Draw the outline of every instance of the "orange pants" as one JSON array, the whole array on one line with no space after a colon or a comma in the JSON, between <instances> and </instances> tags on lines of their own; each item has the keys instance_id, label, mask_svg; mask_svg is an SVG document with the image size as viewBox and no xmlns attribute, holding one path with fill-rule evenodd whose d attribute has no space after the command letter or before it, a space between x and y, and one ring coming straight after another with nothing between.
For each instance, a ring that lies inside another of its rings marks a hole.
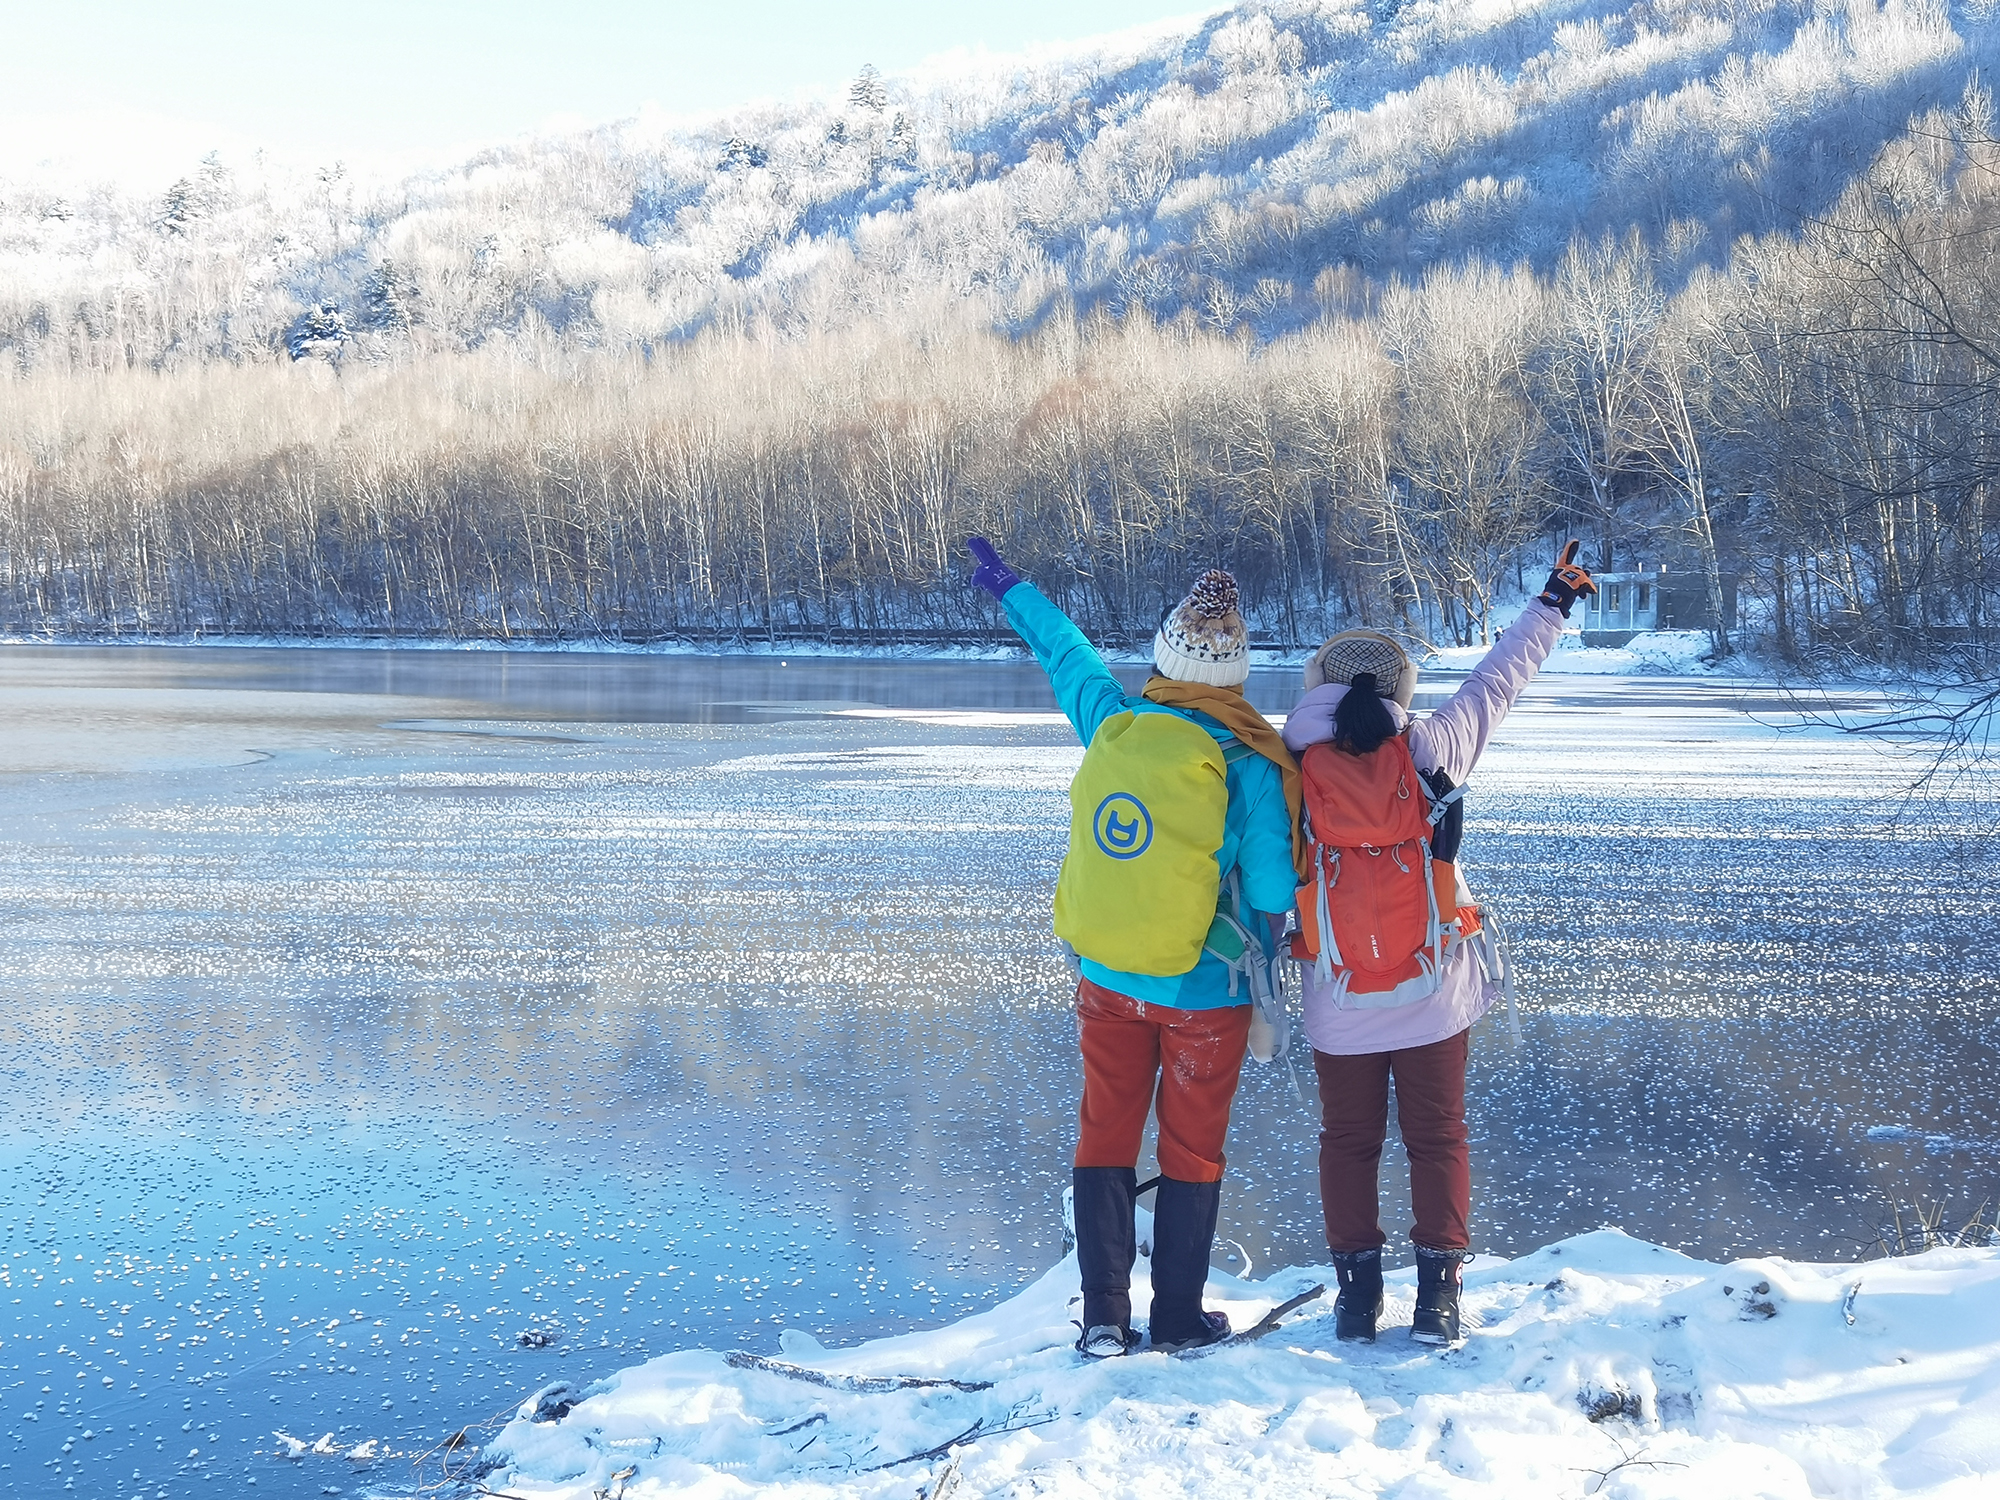
<instances>
[{"instance_id":1,"label":"orange pants","mask_svg":"<svg viewBox=\"0 0 2000 1500\"><path fill-rule=\"evenodd\" d=\"M1193 1010L1151 1005L1083 980L1076 996L1085 1078L1075 1167L1133 1167L1137 1163L1148 1110L1156 1105L1159 1126L1158 1159L1164 1176L1191 1183L1217 1182L1224 1172L1223 1144L1247 1042L1250 1019L1249 1005Z\"/></svg>"}]
</instances>

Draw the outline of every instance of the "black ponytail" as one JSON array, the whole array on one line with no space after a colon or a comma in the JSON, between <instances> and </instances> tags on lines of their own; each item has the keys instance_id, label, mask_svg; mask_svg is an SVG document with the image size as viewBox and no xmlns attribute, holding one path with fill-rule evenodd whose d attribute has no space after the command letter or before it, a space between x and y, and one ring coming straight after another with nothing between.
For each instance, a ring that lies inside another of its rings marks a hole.
<instances>
[{"instance_id":1,"label":"black ponytail","mask_svg":"<svg viewBox=\"0 0 2000 1500\"><path fill-rule=\"evenodd\" d=\"M1335 745L1357 755L1368 755L1397 733L1395 722L1385 702L1378 692L1376 674L1364 670L1355 675L1334 711Z\"/></svg>"}]
</instances>

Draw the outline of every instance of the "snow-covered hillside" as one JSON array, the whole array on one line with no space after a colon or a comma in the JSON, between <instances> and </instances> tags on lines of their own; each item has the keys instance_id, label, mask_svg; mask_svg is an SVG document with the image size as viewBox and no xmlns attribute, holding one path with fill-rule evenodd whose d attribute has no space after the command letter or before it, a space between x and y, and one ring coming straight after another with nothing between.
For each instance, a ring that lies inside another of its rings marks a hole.
<instances>
[{"instance_id":1,"label":"snow-covered hillside","mask_svg":"<svg viewBox=\"0 0 2000 1500\"><path fill-rule=\"evenodd\" d=\"M1576 233L1635 228L1674 264L1719 263L1739 234L1789 226L1826 203L1915 110L1955 99L1994 43L1990 4L1906 0L1252 0L1206 17L1031 59L965 59L917 77L860 79L822 102L752 107L688 133L643 118L506 146L404 182L358 182L336 163L302 171L216 156L141 194L24 171L0 185L0 346L24 363L97 349L137 363L265 356L275 349L464 347L505 335L554 333L584 346L649 346L744 312L817 327L943 299L1016 329L1063 303L1177 313L1272 334L1364 299L1366 281L1470 253L1547 268Z\"/></svg>"},{"instance_id":2,"label":"snow-covered hillside","mask_svg":"<svg viewBox=\"0 0 2000 1500\"><path fill-rule=\"evenodd\" d=\"M1767 1258L1714 1266L1606 1229L1466 1273L1468 1304L1482 1324L1457 1351L1426 1350L1407 1342L1411 1272L1392 1285L1382 1341L1372 1347L1336 1343L1327 1299L1310 1302L1260 1342L1187 1359L1150 1354L1084 1366L1069 1347L1077 1271L1072 1257L1002 1306L946 1328L829 1353L797 1333L765 1356L688 1351L664 1356L582 1391L555 1386L531 1398L481 1457L461 1452L452 1467L523 1500L680 1494L845 1497L1151 1496L1702 1497L1706 1500L1911 1496L1972 1500L2000 1484L2000 1251L1947 1249L1858 1265L1812 1265ZM1252 1284L1217 1276L1209 1288L1241 1328L1332 1275L1325 1268L1289 1270Z\"/></svg>"}]
</instances>

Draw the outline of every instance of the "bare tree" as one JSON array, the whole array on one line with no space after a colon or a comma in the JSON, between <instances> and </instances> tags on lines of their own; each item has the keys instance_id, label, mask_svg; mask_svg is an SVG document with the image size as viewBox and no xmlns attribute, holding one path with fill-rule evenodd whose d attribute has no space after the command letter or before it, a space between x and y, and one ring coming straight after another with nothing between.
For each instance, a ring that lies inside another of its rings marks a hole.
<instances>
[{"instance_id":1,"label":"bare tree","mask_svg":"<svg viewBox=\"0 0 2000 1500\"><path fill-rule=\"evenodd\" d=\"M1595 566L1610 569L1621 524L1622 489L1638 475L1657 431L1657 416L1647 398L1647 377L1664 312L1664 300L1654 282L1646 250L1635 233L1623 241L1572 242L1560 264L1550 291L1544 341L1534 361L1533 391L1566 485L1597 539Z\"/></svg>"},{"instance_id":2,"label":"bare tree","mask_svg":"<svg viewBox=\"0 0 2000 1500\"><path fill-rule=\"evenodd\" d=\"M1527 392L1527 364L1543 310L1542 290L1530 279L1476 263L1463 269L1434 273L1418 288L1393 288L1382 303L1384 343L1401 370L1402 397L1397 468L1408 490L1383 500L1405 512L1418 540L1409 550L1429 577L1445 630L1461 643L1491 640L1493 608L1502 576L1514 554L1545 518L1549 488L1545 426Z\"/></svg>"},{"instance_id":3,"label":"bare tree","mask_svg":"<svg viewBox=\"0 0 2000 1500\"><path fill-rule=\"evenodd\" d=\"M1711 336L1715 317L1710 283L1699 278L1658 326L1639 371L1634 398L1644 417L1634 457L1645 461L1674 488L1701 560L1714 653L1719 658L1731 652L1730 625L1709 488L1708 453L1718 426L1712 404L1718 388L1711 373L1722 352L1720 341Z\"/></svg>"}]
</instances>

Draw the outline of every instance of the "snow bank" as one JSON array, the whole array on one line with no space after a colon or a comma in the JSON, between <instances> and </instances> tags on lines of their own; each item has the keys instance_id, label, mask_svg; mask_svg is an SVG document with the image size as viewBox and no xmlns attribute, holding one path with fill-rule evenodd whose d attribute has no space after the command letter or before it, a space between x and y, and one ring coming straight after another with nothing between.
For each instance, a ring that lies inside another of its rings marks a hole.
<instances>
[{"instance_id":1,"label":"snow bank","mask_svg":"<svg viewBox=\"0 0 2000 1500\"><path fill-rule=\"evenodd\" d=\"M1953 1249L1853 1266L1752 1259L1718 1267L1607 1229L1466 1272L1467 1304L1478 1324L1461 1350L1429 1352L1407 1341L1412 1272L1393 1275L1383 1341L1371 1347L1336 1342L1329 1298L1306 1305L1264 1341L1184 1359L1148 1354L1086 1366L1069 1348L1078 1271L1070 1257L1002 1306L945 1328L831 1352L788 1332L779 1358L691 1350L664 1356L575 1393L552 1389L529 1401L488 1447L486 1487L525 1497L784 1495L877 1497L1279 1495L1738 1497L1992 1496L2000 1484L2000 1251ZM1250 1284L1215 1275L1208 1294L1241 1328L1332 1272L1308 1267Z\"/></svg>"},{"instance_id":2,"label":"snow bank","mask_svg":"<svg viewBox=\"0 0 2000 1500\"><path fill-rule=\"evenodd\" d=\"M1557 674L1625 676L1740 676L1748 665L1743 658L1712 664L1708 659L1714 648L1710 637L1705 631L1656 631L1639 633L1623 647L1589 647L1581 644L1579 632L1567 631L1542 669L1542 675ZM1425 659L1424 665L1442 671L1470 671L1484 658L1490 646L1439 649Z\"/></svg>"},{"instance_id":3,"label":"snow bank","mask_svg":"<svg viewBox=\"0 0 2000 1500\"><path fill-rule=\"evenodd\" d=\"M887 644L867 645L792 639L694 642L688 641L621 642L605 638L553 640L354 635L315 637L271 635L39 636L0 633L0 646L180 647L491 652L679 657L729 657L1015 663L1032 660L1026 648L1009 636L990 645ZM1708 634L1698 631L1644 632L1622 648L1583 647L1576 631L1569 631L1542 670L1544 674L1742 676L1755 665L1740 655L1716 666L1705 660L1712 648ZM1432 652L1420 663L1425 669L1451 673L1470 671L1485 657L1491 646L1446 647ZM1309 653L1253 647L1252 664L1259 669L1302 667ZM1142 667L1152 662L1150 646L1103 645L1100 653L1113 665Z\"/></svg>"}]
</instances>

